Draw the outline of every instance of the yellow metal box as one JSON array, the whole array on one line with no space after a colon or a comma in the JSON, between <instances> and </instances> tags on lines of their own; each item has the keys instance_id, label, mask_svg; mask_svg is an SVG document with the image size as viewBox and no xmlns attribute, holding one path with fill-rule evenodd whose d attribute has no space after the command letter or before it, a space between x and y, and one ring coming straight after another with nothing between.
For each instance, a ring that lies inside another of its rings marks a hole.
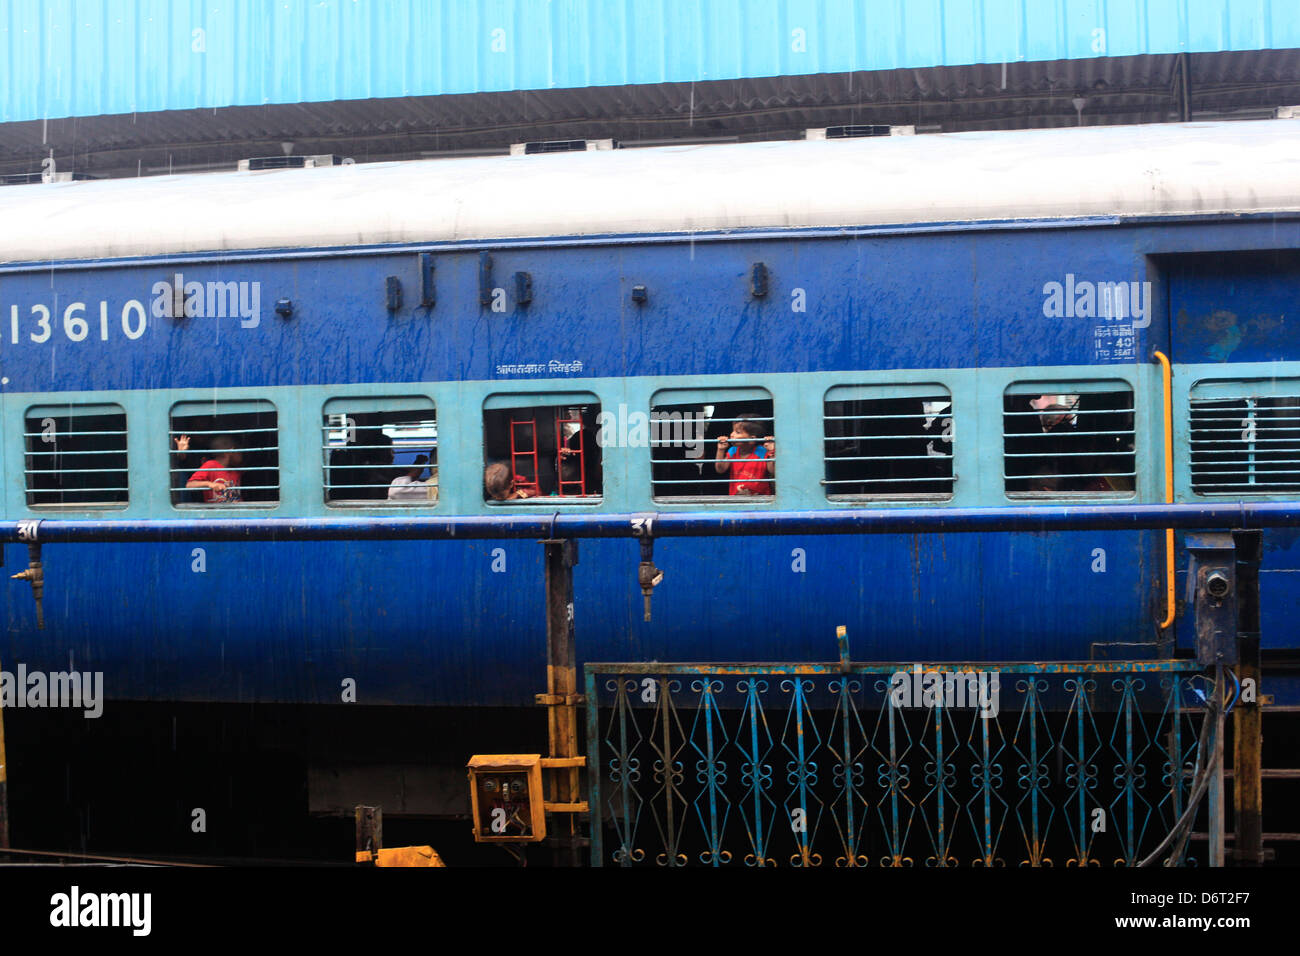
<instances>
[{"instance_id":1,"label":"yellow metal box","mask_svg":"<svg viewBox=\"0 0 1300 956\"><path fill-rule=\"evenodd\" d=\"M471 794L473 831L476 842L489 843L521 843L538 842L546 838L546 828L542 782L542 757L535 754L474 755L467 765Z\"/></svg>"}]
</instances>

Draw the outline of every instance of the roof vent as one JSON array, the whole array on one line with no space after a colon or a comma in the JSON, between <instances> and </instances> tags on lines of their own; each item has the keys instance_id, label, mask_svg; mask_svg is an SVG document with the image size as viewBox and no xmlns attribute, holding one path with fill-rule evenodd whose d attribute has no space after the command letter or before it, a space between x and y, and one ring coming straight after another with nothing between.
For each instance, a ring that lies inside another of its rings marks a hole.
<instances>
[{"instance_id":1,"label":"roof vent","mask_svg":"<svg viewBox=\"0 0 1300 956\"><path fill-rule=\"evenodd\" d=\"M805 131L805 139L810 140L822 140L888 136L915 135L916 129L914 125L904 126L870 125L848 125L823 128L810 128Z\"/></svg>"},{"instance_id":2,"label":"roof vent","mask_svg":"<svg viewBox=\"0 0 1300 956\"><path fill-rule=\"evenodd\" d=\"M354 160L329 154L307 156L281 156L259 157L240 160L237 167L239 171L252 171L282 169L297 169L341 165L351 165Z\"/></svg>"},{"instance_id":3,"label":"roof vent","mask_svg":"<svg viewBox=\"0 0 1300 956\"><path fill-rule=\"evenodd\" d=\"M601 139L599 140L569 140L529 142L512 144L510 148L510 155L528 155L561 152L575 152L605 150L619 148L613 139Z\"/></svg>"}]
</instances>

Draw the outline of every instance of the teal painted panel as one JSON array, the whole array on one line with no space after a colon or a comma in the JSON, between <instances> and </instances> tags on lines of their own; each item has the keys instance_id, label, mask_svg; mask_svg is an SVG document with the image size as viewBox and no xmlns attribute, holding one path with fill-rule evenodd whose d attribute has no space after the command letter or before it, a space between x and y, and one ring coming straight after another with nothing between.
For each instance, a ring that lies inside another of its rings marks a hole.
<instances>
[{"instance_id":1,"label":"teal painted panel","mask_svg":"<svg viewBox=\"0 0 1300 956\"><path fill-rule=\"evenodd\" d=\"M1014 61L1300 47L1300 11L1293 0L523 0L219 0L8 0L0 6L0 122L149 111L461 93L697 81Z\"/></svg>"},{"instance_id":2,"label":"teal painted panel","mask_svg":"<svg viewBox=\"0 0 1300 956\"><path fill-rule=\"evenodd\" d=\"M534 382L530 391L504 392L497 381L251 387L166 390L111 390L65 393L11 393L0 395L0 434L21 435L30 406L69 403L114 403L127 414L132 498L122 514L131 518L175 517L167 481L170 417L179 408L209 412L214 401L247 409L276 411L281 473L281 500L266 510L278 516L325 516L334 512L322 497L321 414L334 403L388 396L429 400L437 410L440 495L438 503L414 509L421 514L482 515L501 510L502 504L482 501L483 409L536 404L600 403L602 409L621 416L628 410L646 412L665 401L692 401L724 395L772 398L776 430L786 459L775 499L727 501L726 510L807 510L846 506L827 498L824 468L823 402L831 389L869 385L897 396L920 384L924 393L948 392L955 422L954 471L960 477L946 507L995 507L1009 504L1001 478L1003 394L1013 383L1039 379L1071 383L1076 392L1098 379L1134 390L1138 475L1135 501L1162 501L1163 467L1159 370L1153 362L1128 367L1070 366L1021 368L904 369L863 372L768 373L761 376L765 389L755 386L756 375L569 379L549 392ZM604 498L598 503L521 502L507 507L545 507L561 513L676 512L698 510L698 504L652 498L650 453L646 447L616 444L603 448ZM0 515L10 519L40 516L25 505L22 445L0 442ZM1187 396L1180 365L1175 380L1175 409L1185 409ZM1183 411L1175 411L1176 448L1188 447ZM875 499L862 503L873 508L909 507L906 501ZM391 515L391 508L348 508L357 515ZM203 508L204 515L229 516L243 513L238 509ZM1185 483L1183 456L1178 456L1179 500ZM1105 502L1105 498L1071 497L1070 504ZM96 512L67 510L63 517L94 517Z\"/></svg>"}]
</instances>

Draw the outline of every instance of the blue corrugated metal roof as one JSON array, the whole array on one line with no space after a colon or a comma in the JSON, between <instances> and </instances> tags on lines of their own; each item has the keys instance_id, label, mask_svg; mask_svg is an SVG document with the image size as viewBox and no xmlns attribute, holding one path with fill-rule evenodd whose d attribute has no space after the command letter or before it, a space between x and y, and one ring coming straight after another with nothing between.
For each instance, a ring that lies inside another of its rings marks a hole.
<instances>
[{"instance_id":1,"label":"blue corrugated metal roof","mask_svg":"<svg viewBox=\"0 0 1300 956\"><path fill-rule=\"evenodd\" d=\"M243 105L708 80L1138 54L1300 48L1300 10L1294 0L907 0L649 0L169 0L5 0L0 6L0 121Z\"/></svg>"}]
</instances>

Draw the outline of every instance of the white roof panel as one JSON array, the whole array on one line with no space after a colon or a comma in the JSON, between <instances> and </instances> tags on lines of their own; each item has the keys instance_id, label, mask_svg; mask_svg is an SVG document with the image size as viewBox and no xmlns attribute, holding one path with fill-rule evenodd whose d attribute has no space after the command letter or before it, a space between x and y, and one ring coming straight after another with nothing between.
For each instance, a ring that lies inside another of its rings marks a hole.
<instances>
[{"instance_id":1,"label":"white roof panel","mask_svg":"<svg viewBox=\"0 0 1300 956\"><path fill-rule=\"evenodd\" d=\"M995 132L975 132L833 141L793 141L419 161L260 172L229 172L0 188L0 262L30 262L236 250L599 235L687 233L751 228L834 227L1054 218L1150 216L1300 211L1300 121L1277 120Z\"/></svg>"}]
</instances>

